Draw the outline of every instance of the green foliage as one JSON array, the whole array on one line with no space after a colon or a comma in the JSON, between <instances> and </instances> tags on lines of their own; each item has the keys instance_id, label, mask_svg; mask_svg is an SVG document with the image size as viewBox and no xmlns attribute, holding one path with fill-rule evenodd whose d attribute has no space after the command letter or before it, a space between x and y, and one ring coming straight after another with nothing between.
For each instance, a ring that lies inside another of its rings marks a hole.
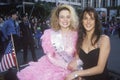
<instances>
[{"instance_id":1,"label":"green foliage","mask_svg":"<svg viewBox=\"0 0 120 80\"><path fill-rule=\"evenodd\" d=\"M35 9L33 13L35 15L37 15L37 17L41 18L42 21L46 20L46 17L47 19L50 15L51 11L54 6L54 3L47 2L43 1L44 2L39 2L35 4Z\"/></svg>"}]
</instances>

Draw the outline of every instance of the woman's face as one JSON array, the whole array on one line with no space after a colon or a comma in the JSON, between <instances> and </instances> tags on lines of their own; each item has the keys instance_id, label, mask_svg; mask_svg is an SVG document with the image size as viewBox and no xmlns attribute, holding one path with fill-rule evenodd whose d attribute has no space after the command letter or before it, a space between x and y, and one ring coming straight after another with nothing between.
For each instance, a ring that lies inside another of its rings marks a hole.
<instances>
[{"instance_id":1,"label":"woman's face","mask_svg":"<svg viewBox=\"0 0 120 80\"><path fill-rule=\"evenodd\" d=\"M89 14L85 12L83 18L83 25L85 29L87 32L94 31L95 27L95 21L94 14L92 13Z\"/></svg>"},{"instance_id":2,"label":"woman's face","mask_svg":"<svg viewBox=\"0 0 120 80\"><path fill-rule=\"evenodd\" d=\"M70 13L68 10L61 10L59 14L59 20L58 18L59 24L61 27L62 28L68 28L70 25L71 18Z\"/></svg>"}]
</instances>

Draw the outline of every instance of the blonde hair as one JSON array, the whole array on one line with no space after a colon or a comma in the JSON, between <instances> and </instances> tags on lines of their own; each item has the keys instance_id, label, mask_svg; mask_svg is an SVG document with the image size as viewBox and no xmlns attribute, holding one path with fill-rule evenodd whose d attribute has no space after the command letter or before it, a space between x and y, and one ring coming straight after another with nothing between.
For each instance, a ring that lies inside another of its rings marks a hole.
<instances>
[{"instance_id":1,"label":"blonde hair","mask_svg":"<svg viewBox=\"0 0 120 80\"><path fill-rule=\"evenodd\" d=\"M61 28L58 21L60 11L64 10L68 10L70 12L71 18L71 22L70 26L69 26L71 30L76 30L78 27L79 22L77 14L75 10L72 6L64 4L62 5L57 6L59 7L55 7L51 13L50 24L51 24L51 28L55 30L59 30Z\"/></svg>"}]
</instances>

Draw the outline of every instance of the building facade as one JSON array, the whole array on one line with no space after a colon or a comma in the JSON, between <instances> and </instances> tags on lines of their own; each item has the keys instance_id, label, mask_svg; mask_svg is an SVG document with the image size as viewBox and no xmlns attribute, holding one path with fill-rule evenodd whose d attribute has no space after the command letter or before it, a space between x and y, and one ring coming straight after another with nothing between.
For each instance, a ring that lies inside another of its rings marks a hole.
<instances>
[{"instance_id":1,"label":"building facade","mask_svg":"<svg viewBox=\"0 0 120 80\"><path fill-rule=\"evenodd\" d=\"M103 17L105 17L106 20L109 20L113 18L111 17L115 17L120 16L120 0L35 0L36 2L41 1L52 2L57 4L55 5L62 4L66 4L75 5L79 7L79 9L84 9L86 7L90 7L88 6L92 7L97 8L99 12L100 12L101 9L101 12L102 12L104 13L100 13Z\"/></svg>"},{"instance_id":2,"label":"building facade","mask_svg":"<svg viewBox=\"0 0 120 80\"><path fill-rule=\"evenodd\" d=\"M107 17L111 17L109 18L116 16L120 16L120 0L0 0L0 5L3 5L3 3L16 4L22 4L24 2L31 2L35 3L40 2L44 2L55 3L56 5L63 4L68 4L77 6L77 8L82 9L86 8L84 7L88 7L91 6L89 7L100 8L106 8L107 10L107 15L106 13Z\"/></svg>"},{"instance_id":3,"label":"building facade","mask_svg":"<svg viewBox=\"0 0 120 80\"><path fill-rule=\"evenodd\" d=\"M0 0L0 3L16 3L29 2L36 2L43 1L48 2L52 2L58 4L56 3L61 3L75 5L80 6L82 8L89 6L96 8L100 7L98 8L105 7L113 7L120 6L120 0Z\"/></svg>"}]
</instances>

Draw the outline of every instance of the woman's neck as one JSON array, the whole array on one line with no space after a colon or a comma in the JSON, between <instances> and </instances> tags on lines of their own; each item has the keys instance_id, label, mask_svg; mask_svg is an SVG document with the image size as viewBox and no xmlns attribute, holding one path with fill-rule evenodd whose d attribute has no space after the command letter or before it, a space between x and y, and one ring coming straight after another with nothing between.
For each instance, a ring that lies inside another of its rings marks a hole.
<instances>
[{"instance_id":1,"label":"woman's neck","mask_svg":"<svg viewBox=\"0 0 120 80\"><path fill-rule=\"evenodd\" d=\"M64 34L68 33L70 30L69 28L61 28L61 32Z\"/></svg>"},{"instance_id":2,"label":"woman's neck","mask_svg":"<svg viewBox=\"0 0 120 80\"><path fill-rule=\"evenodd\" d=\"M93 33L89 32L88 33L87 31L86 36L87 39L91 39Z\"/></svg>"}]
</instances>

